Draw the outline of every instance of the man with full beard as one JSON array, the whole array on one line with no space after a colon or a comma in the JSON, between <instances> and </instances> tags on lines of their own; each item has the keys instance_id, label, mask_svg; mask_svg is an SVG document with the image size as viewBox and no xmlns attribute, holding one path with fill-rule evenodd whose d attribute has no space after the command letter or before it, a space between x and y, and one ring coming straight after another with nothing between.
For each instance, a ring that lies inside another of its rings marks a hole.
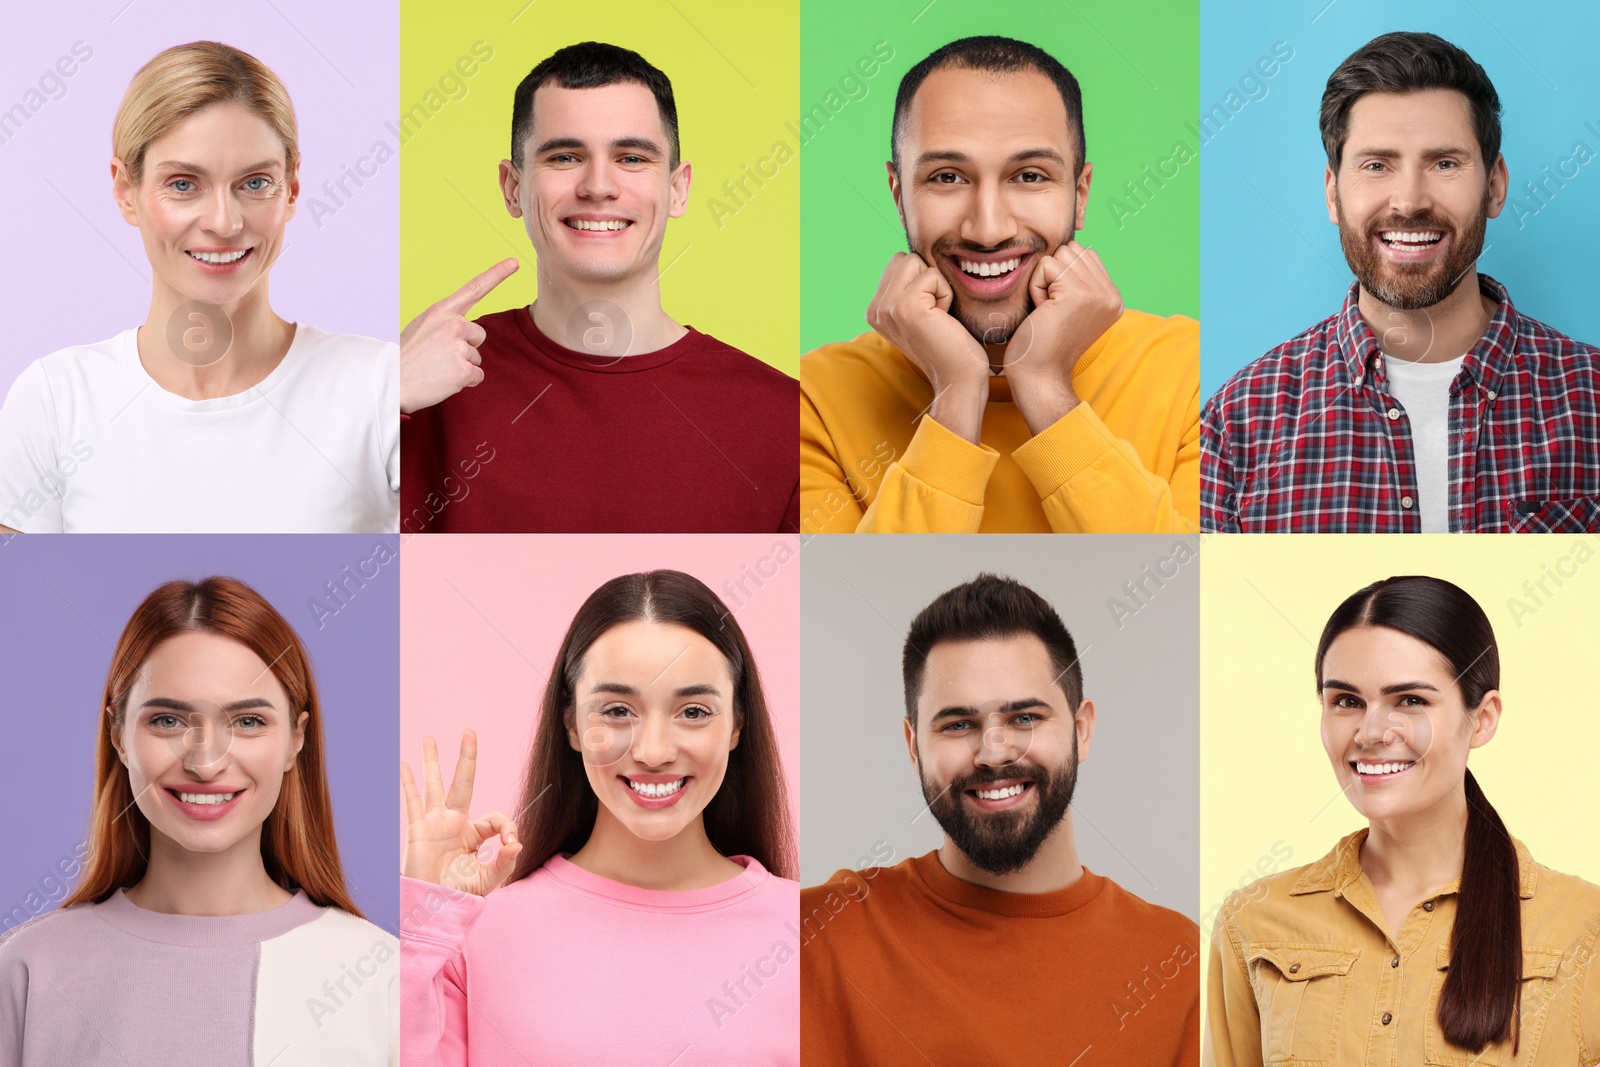
<instances>
[{"instance_id":1,"label":"man with full beard","mask_svg":"<svg viewBox=\"0 0 1600 1067\"><path fill-rule=\"evenodd\" d=\"M905 74L895 102L887 177L911 251L892 255L865 315L872 331L801 357L801 532L1192 532L1198 521L1198 323L1129 310L1098 255L1074 239L1084 224L1093 168L1086 160L1080 87L1062 63L1034 45L1004 37L969 37L939 48Z\"/></svg>"},{"instance_id":2,"label":"man with full beard","mask_svg":"<svg viewBox=\"0 0 1600 1067\"><path fill-rule=\"evenodd\" d=\"M1069 810L1080 760L1089 756L1096 708L1085 698L1076 646L1054 609L1035 592L1013 580L985 574L940 595L913 620L904 646L905 739L928 808L946 834L939 849L888 868L839 871L823 885L801 891L802 1060L806 1067L913 1064L1037 1065L1074 1063L1091 1047L1095 1064L1198 1065L1199 1057L1198 927L1176 912L1147 903L1079 863Z\"/></svg>"},{"instance_id":3,"label":"man with full beard","mask_svg":"<svg viewBox=\"0 0 1600 1067\"><path fill-rule=\"evenodd\" d=\"M1558 532L1600 529L1600 353L1515 310L1504 286L1475 270L1489 219L1498 216L1507 199L1508 171L1501 153L1500 98L1485 72L1466 52L1430 33L1391 33L1378 37L1347 58L1329 78L1320 106L1327 207L1356 280L1340 312L1246 366L1207 402L1203 416L1202 525L1209 532Z\"/></svg>"}]
</instances>

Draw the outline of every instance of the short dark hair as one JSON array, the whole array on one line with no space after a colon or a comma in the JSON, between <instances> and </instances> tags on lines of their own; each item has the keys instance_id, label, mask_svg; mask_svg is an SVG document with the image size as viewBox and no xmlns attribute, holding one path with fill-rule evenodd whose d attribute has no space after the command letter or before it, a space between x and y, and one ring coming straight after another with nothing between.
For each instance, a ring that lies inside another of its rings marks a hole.
<instances>
[{"instance_id":1,"label":"short dark hair","mask_svg":"<svg viewBox=\"0 0 1600 1067\"><path fill-rule=\"evenodd\" d=\"M909 70L900 82L894 109L891 136L891 158L897 173L900 166L899 146L903 133L904 117L923 81L936 70L949 66L997 74L1034 70L1044 74L1056 85L1065 106L1068 126L1076 138L1076 175L1081 174L1086 157L1080 85L1068 69L1047 52L1031 44L1002 36L973 36L957 40L939 48Z\"/></svg>"},{"instance_id":2,"label":"short dark hair","mask_svg":"<svg viewBox=\"0 0 1600 1067\"><path fill-rule=\"evenodd\" d=\"M1474 128L1486 165L1492 166L1501 151L1501 104L1497 91L1483 68L1464 50L1434 34L1417 32L1392 32L1375 38L1351 55L1330 75L1321 101L1320 130L1329 165L1337 172L1341 164L1351 108L1358 99L1370 93L1411 93L1447 88L1462 93L1469 101Z\"/></svg>"},{"instance_id":3,"label":"short dark hair","mask_svg":"<svg viewBox=\"0 0 1600 1067\"><path fill-rule=\"evenodd\" d=\"M596 88L619 83L632 82L644 85L655 97L670 146L670 168L675 169L679 162L679 125L671 83L665 74L637 53L614 45L596 42L584 42L560 49L534 67L515 90L512 122L511 161L520 166L522 151L532 129L533 98L537 89L551 81L566 89Z\"/></svg>"},{"instance_id":4,"label":"short dark hair","mask_svg":"<svg viewBox=\"0 0 1600 1067\"><path fill-rule=\"evenodd\" d=\"M1029 635L1037 637L1048 650L1057 682L1066 697L1069 710L1075 714L1082 701L1082 673L1074 642L1054 608L1033 590L1013 579L984 573L939 595L913 619L903 649L903 676L907 719L916 724L916 706L920 696L929 654L938 643L998 639Z\"/></svg>"}]
</instances>

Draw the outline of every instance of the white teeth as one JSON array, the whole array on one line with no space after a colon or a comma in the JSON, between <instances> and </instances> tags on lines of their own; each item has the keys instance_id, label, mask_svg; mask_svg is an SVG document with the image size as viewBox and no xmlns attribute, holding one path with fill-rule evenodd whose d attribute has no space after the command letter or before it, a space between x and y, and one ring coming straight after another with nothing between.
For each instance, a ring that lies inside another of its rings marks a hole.
<instances>
[{"instance_id":1,"label":"white teeth","mask_svg":"<svg viewBox=\"0 0 1600 1067\"><path fill-rule=\"evenodd\" d=\"M232 800L239 793L213 794L205 794L183 793L179 792L178 796L183 802L196 805L211 806L224 804Z\"/></svg>"},{"instance_id":2,"label":"white teeth","mask_svg":"<svg viewBox=\"0 0 1600 1067\"><path fill-rule=\"evenodd\" d=\"M621 230L632 224L626 221L601 221L569 219L566 224L570 227L581 230L604 231L612 231Z\"/></svg>"},{"instance_id":3,"label":"white teeth","mask_svg":"<svg viewBox=\"0 0 1600 1067\"><path fill-rule=\"evenodd\" d=\"M250 249L244 249L236 252L223 253L187 252L190 256L208 264L223 265L235 262L242 258Z\"/></svg>"},{"instance_id":4,"label":"white teeth","mask_svg":"<svg viewBox=\"0 0 1600 1067\"><path fill-rule=\"evenodd\" d=\"M988 790L980 789L975 791L977 796L982 799L998 800L1007 798L1021 794L1026 786L1022 784L1017 784L1001 789L994 789Z\"/></svg>"},{"instance_id":5,"label":"white teeth","mask_svg":"<svg viewBox=\"0 0 1600 1067\"><path fill-rule=\"evenodd\" d=\"M1407 762L1367 763L1357 761L1355 765L1359 774L1366 775L1379 775L1395 773L1409 768L1414 765L1415 761Z\"/></svg>"},{"instance_id":6,"label":"white teeth","mask_svg":"<svg viewBox=\"0 0 1600 1067\"><path fill-rule=\"evenodd\" d=\"M1021 261L1021 257L1014 257L1007 260L993 263L968 261L957 259L958 264L963 272L982 277L990 277L1005 274L1017 268Z\"/></svg>"},{"instance_id":7,"label":"white teeth","mask_svg":"<svg viewBox=\"0 0 1600 1067\"><path fill-rule=\"evenodd\" d=\"M645 783L627 779L628 785L635 792L647 798L660 798L672 795L681 789L685 782L686 778L680 778L673 781L664 783Z\"/></svg>"},{"instance_id":8,"label":"white teeth","mask_svg":"<svg viewBox=\"0 0 1600 1067\"><path fill-rule=\"evenodd\" d=\"M1435 232L1407 231L1390 231L1379 234L1386 243L1393 245L1398 244L1431 245L1442 239L1442 234Z\"/></svg>"}]
</instances>

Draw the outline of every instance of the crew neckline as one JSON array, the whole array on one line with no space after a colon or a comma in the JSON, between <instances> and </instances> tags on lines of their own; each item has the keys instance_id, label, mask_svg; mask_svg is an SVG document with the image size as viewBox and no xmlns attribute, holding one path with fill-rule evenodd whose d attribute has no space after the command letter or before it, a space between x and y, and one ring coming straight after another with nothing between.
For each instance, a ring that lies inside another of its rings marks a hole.
<instances>
[{"instance_id":1,"label":"crew neckline","mask_svg":"<svg viewBox=\"0 0 1600 1067\"><path fill-rule=\"evenodd\" d=\"M952 904L1010 918L1043 918L1064 916L1089 904L1104 888L1107 879L1084 866L1082 876L1074 883L1062 889L1043 893L1013 893L980 886L964 881L945 869L935 850L912 859L912 871L929 893Z\"/></svg>"},{"instance_id":2,"label":"crew neckline","mask_svg":"<svg viewBox=\"0 0 1600 1067\"><path fill-rule=\"evenodd\" d=\"M197 916L163 913L141 908L127 898L125 890L119 888L112 896L94 906L94 913L112 926L141 940L187 947L208 947L256 943L280 936L319 917L325 909L310 900L302 889L282 905L261 912L220 916Z\"/></svg>"},{"instance_id":3,"label":"crew neckline","mask_svg":"<svg viewBox=\"0 0 1600 1067\"><path fill-rule=\"evenodd\" d=\"M678 359L695 347L702 335L693 327L685 324L686 333L680 339L654 352L620 356L594 356L568 348L543 334L532 318L530 305L523 305L513 310L514 320L528 342L541 355L571 368L598 373L630 373L657 368Z\"/></svg>"},{"instance_id":4,"label":"crew neckline","mask_svg":"<svg viewBox=\"0 0 1600 1067\"><path fill-rule=\"evenodd\" d=\"M276 367L260 382L240 392L220 397L194 400L169 391L153 378L140 360L137 342L138 327L132 327L117 336L116 341L132 373L142 382L139 393L149 393L168 406L195 414L234 409L256 402L283 383L301 364L318 331L304 323L296 322L290 346Z\"/></svg>"},{"instance_id":5,"label":"crew neckline","mask_svg":"<svg viewBox=\"0 0 1600 1067\"><path fill-rule=\"evenodd\" d=\"M741 872L716 885L690 890L667 890L643 888L622 883L589 871L572 862L567 854L556 854L546 861L542 870L565 887L617 904L654 910L685 911L724 906L757 892L772 879L770 872L754 857L742 855L726 857L743 868Z\"/></svg>"}]
</instances>

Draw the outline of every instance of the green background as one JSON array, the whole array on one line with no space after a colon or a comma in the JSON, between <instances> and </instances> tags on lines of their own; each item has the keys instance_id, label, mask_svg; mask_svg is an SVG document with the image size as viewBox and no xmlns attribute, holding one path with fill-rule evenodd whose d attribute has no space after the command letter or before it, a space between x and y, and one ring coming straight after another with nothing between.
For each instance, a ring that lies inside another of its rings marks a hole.
<instances>
[{"instance_id":1,"label":"green background","mask_svg":"<svg viewBox=\"0 0 1600 1067\"><path fill-rule=\"evenodd\" d=\"M977 0L805 0L801 16L800 111L826 104L831 90L837 109L802 148L800 269L802 350L853 337L867 329L864 313L891 254L907 249L885 175L895 94L902 75L936 48L966 35L997 34L1033 43L1056 57L1076 76L1082 89L1088 161L1095 165L1085 225L1077 240L1098 252L1129 307L1157 314L1199 316L1199 147L1191 128L1199 111L1199 5L1190 0L1134 0L1088 8L1071 0L996 3ZM871 79L865 97L849 100L838 84L881 40L894 54ZM1186 161L1165 164L1175 175L1136 202L1123 191L1124 182L1144 178L1143 167L1174 160L1179 143L1194 154Z\"/></svg>"},{"instance_id":2,"label":"green background","mask_svg":"<svg viewBox=\"0 0 1600 1067\"><path fill-rule=\"evenodd\" d=\"M530 303L536 294L533 252L522 221L506 214L496 170L509 151L513 92L528 70L562 46L596 39L635 50L669 76L679 112L682 158L691 162L693 177L686 216L668 221L660 262L663 305L671 316L794 375L798 368L798 159L779 165L770 156L798 112L798 0L736 8L709 0L614 0L606 4L479 0L468 4L404 0L401 11L401 115L421 103L430 117L411 126L401 152L401 302L402 324L507 255L516 255L523 267L475 307L473 317ZM763 162L774 174L730 213L715 210L721 187ZM481 39L495 52L471 77L460 77L454 65ZM440 79L453 74L466 87L452 96L440 92Z\"/></svg>"}]
</instances>

